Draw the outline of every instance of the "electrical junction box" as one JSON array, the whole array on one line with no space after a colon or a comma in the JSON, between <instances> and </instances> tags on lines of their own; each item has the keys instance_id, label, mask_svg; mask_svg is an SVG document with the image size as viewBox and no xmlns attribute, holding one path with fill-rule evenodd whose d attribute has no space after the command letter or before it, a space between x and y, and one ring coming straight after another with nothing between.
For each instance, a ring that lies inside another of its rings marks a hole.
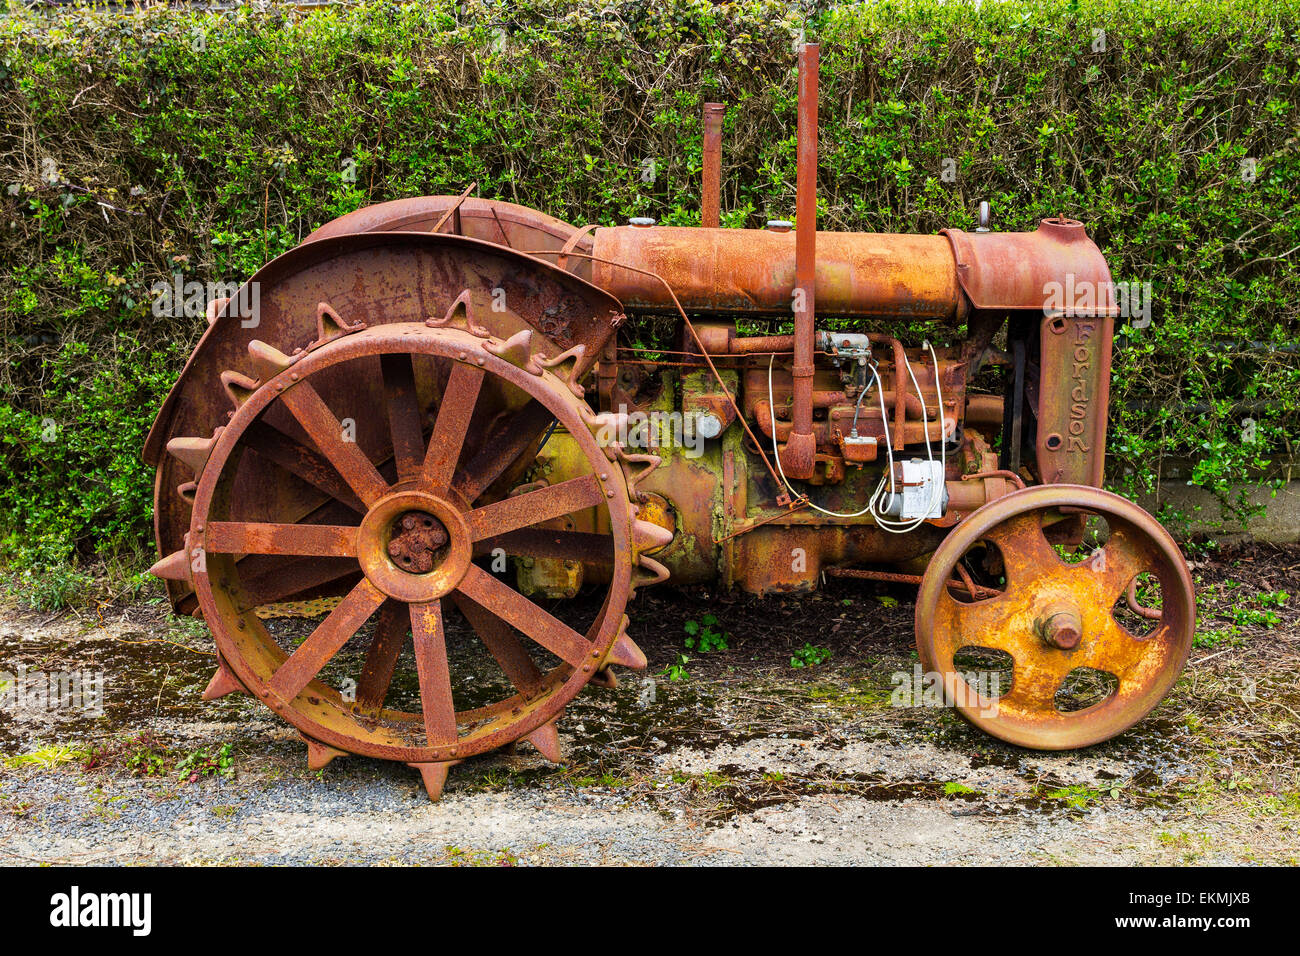
<instances>
[{"instance_id":1,"label":"electrical junction box","mask_svg":"<svg viewBox=\"0 0 1300 956\"><path fill-rule=\"evenodd\" d=\"M936 460L909 459L895 464L895 493L885 492L883 512L896 520L903 521L943 517L947 503L947 494L943 462Z\"/></svg>"}]
</instances>

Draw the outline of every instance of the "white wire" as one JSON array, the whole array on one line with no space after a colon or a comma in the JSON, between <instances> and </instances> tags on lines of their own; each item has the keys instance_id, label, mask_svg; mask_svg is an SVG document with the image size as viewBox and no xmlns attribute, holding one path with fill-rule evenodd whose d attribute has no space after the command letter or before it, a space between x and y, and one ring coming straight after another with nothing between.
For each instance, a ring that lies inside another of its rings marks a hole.
<instances>
[{"instance_id":1,"label":"white wire","mask_svg":"<svg viewBox=\"0 0 1300 956\"><path fill-rule=\"evenodd\" d=\"M778 447L773 382L774 354L769 357L768 391L772 446L778 472L786 490L820 513L839 518L854 518L870 513L881 529L891 533L908 533L925 522L945 491L946 471L946 424L944 417L937 356L932 345L926 340L923 345L930 353L934 370L936 394L941 428L940 445L943 479L935 483L928 506L920 517L909 523L896 522L877 513L878 502L888 476L891 498L896 495L892 444L889 433L888 414L883 399L883 384L877 374L874 379L881 408L888 467L866 507L855 513L841 513L818 506L792 486L784 474ZM923 396L910 364L904 353L905 366L921 404L928 462L934 460L928 432L928 417ZM894 379L899 377L897 370Z\"/></svg>"},{"instance_id":2,"label":"white wire","mask_svg":"<svg viewBox=\"0 0 1300 956\"><path fill-rule=\"evenodd\" d=\"M777 469L785 488L792 494L806 502L808 506L819 512L830 516L842 518L856 518L868 513L870 509L870 503L859 512L851 513L842 513L826 509L813 503L807 496L794 489L785 475L781 463L777 440L777 434L773 385L773 366L775 354L769 357L768 389L769 395L769 407L771 419L773 455L776 461Z\"/></svg>"},{"instance_id":3,"label":"white wire","mask_svg":"<svg viewBox=\"0 0 1300 956\"><path fill-rule=\"evenodd\" d=\"M857 428L862 402L871 389L872 385L879 383L879 373L878 368L874 362L870 362L872 379L863 390L860 394L855 405L855 410L851 434L855 438L859 437Z\"/></svg>"},{"instance_id":4,"label":"white wire","mask_svg":"<svg viewBox=\"0 0 1300 956\"><path fill-rule=\"evenodd\" d=\"M908 533L923 524L941 499L945 484L935 482L927 507L919 517L908 522L897 522L879 512L879 504L884 485L883 476L869 504L874 518L881 529L891 533ZM935 373L935 382L941 428L940 444L943 475L946 482L946 446L944 442L945 426L937 360L937 356L927 339L924 345L930 352ZM928 414L925 409L924 399L908 360L904 357L908 374L918 395L921 399L923 423L925 429L928 461L933 463L933 455L928 436ZM891 481L891 499L894 494L893 485Z\"/></svg>"},{"instance_id":5,"label":"white wire","mask_svg":"<svg viewBox=\"0 0 1300 956\"><path fill-rule=\"evenodd\" d=\"M940 440L942 480L934 483L928 504L921 516L909 522L897 522L879 512L879 504L885 481L883 476L867 506L880 528L890 533L906 533L916 529L925 522L942 499L946 481L946 430L937 356L932 346L927 339L923 344L930 354L934 371L936 394L941 429ZM904 354L905 366L921 404L928 462L933 462L933 454L928 433L928 414L925 408L924 398L909 361ZM896 492L893 481L893 462L890 454L890 486L891 504Z\"/></svg>"},{"instance_id":6,"label":"white wire","mask_svg":"<svg viewBox=\"0 0 1300 956\"><path fill-rule=\"evenodd\" d=\"M910 522L896 522L888 516L880 512L880 500L884 487L885 477L883 474L869 502L872 515L883 530L893 533L905 533L918 527L925 519L914 519ZM903 356L905 367L920 401L927 448L927 461L933 461L933 455L928 436L928 418L923 397L909 362L904 352ZM891 505L896 495L896 489L892 456L892 450L889 456L889 474ZM895 381L896 392L901 384L901 368L895 372ZM934 501L933 494L927 512L933 509ZM882 397L882 418L886 418ZM886 449L892 449L890 444Z\"/></svg>"},{"instance_id":7,"label":"white wire","mask_svg":"<svg viewBox=\"0 0 1300 956\"><path fill-rule=\"evenodd\" d=\"M927 456L927 460L932 461L933 457L932 449L928 431L928 414L925 407L924 398L911 365L904 352L904 359L907 372L920 402L923 421L923 427ZM939 409L940 418L942 423L942 407L940 404ZM927 339L922 347L930 345ZM938 380L936 366L936 390Z\"/></svg>"}]
</instances>

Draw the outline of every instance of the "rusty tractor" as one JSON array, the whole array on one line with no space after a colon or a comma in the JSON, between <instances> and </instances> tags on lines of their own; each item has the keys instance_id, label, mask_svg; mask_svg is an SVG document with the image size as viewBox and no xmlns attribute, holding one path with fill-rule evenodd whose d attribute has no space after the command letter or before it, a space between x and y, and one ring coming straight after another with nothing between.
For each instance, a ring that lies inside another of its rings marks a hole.
<instances>
[{"instance_id":1,"label":"rusty tractor","mask_svg":"<svg viewBox=\"0 0 1300 956\"><path fill-rule=\"evenodd\" d=\"M524 740L559 761L558 717L588 682L615 687L614 667L645 667L623 612L637 589L657 582L710 583L758 594L808 591L832 575L919 584L915 620L919 658L948 703L989 734L1025 748L1076 749L1113 737L1139 720L1168 693L1190 650L1196 606L1187 566L1172 538L1140 507L1101 489L1116 297L1106 262L1079 222L1053 217L1026 234L979 229L920 236L816 231L817 46L800 53L796 219L756 229L719 229L722 107L705 105L701 228L572 226L516 204L461 195L406 199L361 209L327 224L255 274L235 295L208 304L208 328L158 415L143 453L156 468L157 573L178 612L204 616L220 662L205 698L240 692L258 698L302 733L313 769L344 753L400 761L417 768L435 800L453 763ZM676 340L638 346L630 329L649 316L671 317Z\"/></svg>"}]
</instances>

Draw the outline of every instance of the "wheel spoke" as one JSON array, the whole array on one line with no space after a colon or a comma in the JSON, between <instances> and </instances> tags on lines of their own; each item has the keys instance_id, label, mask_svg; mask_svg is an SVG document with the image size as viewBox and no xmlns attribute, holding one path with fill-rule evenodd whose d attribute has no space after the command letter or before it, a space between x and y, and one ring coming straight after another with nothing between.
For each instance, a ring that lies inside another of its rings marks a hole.
<instances>
[{"instance_id":1,"label":"wheel spoke","mask_svg":"<svg viewBox=\"0 0 1300 956\"><path fill-rule=\"evenodd\" d=\"M447 490L457 465L484 376L482 369L457 362L453 366L439 406L436 420L419 479L420 488L440 496Z\"/></svg>"},{"instance_id":2,"label":"wheel spoke","mask_svg":"<svg viewBox=\"0 0 1300 956\"><path fill-rule=\"evenodd\" d=\"M1100 615L1092 633L1085 632L1080 665L1111 673L1122 681L1133 680L1143 681L1153 677L1165 664L1168 652L1168 626L1158 626L1148 637L1138 638L1124 630L1109 613Z\"/></svg>"},{"instance_id":3,"label":"wheel spoke","mask_svg":"<svg viewBox=\"0 0 1300 956\"><path fill-rule=\"evenodd\" d=\"M997 545L1003 561L1008 590L1029 585L1044 574L1057 570L1064 564L1044 535L1041 511L1034 510L1009 518L988 533L985 538Z\"/></svg>"},{"instance_id":4,"label":"wheel spoke","mask_svg":"<svg viewBox=\"0 0 1300 956\"><path fill-rule=\"evenodd\" d=\"M590 645L584 637L537 605L475 565L471 565L458 588L462 593L571 665L578 667L589 662Z\"/></svg>"},{"instance_id":5,"label":"wheel spoke","mask_svg":"<svg viewBox=\"0 0 1300 956\"><path fill-rule=\"evenodd\" d=\"M358 528L350 526L245 522L212 522L206 527L205 546L208 552L216 554L245 554L356 557Z\"/></svg>"},{"instance_id":6,"label":"wheel spoke","mask_svg":"<svg viewBox=\"0 0 1300 956\"><path fill-rule=\"evenodd\" d=\"M613 560L613 540L610 535L545 528L527 528L484 538L475 543L475 556L489 554L498 547L508 555L580 561L585 564L611 564Z\"/></svg>"},{"instance_id":7,"label":"wheel spoke","mask_svg":"<svg viewBox=\"0 0 1300 956\"><path fill-rule=\"evenodd\" d=\"M1015 711L1043 714L1054 717L1058 714L1055 705L1055 696L1066 676L1075 665L1061 652L1049 652L1037 647L1022 654L1014 654L1014 667L1011 690L997 699L999 708L1006 708Z\"/></svg>"},{"instance_id":8,"label":"wheel spoke","mask_svg":"<svg viewBox=\"0 0 1300 956\"><path fill-rule=\"evenodd\" d=\"M359 513L364 514L366 509L354 491L338 477L337 472L327 459L260 418L248 427L242 440L260 456L276 464Z\"/></svg>"},{"instance_id":9,"label":"wheel spoke","mask_svg":"<svg viewBox=\"0 0 1300 956\"><path fill-rule=\"evenodd\" d=\"M381 367L398 481L417 479L425 453L422 417L417 394L411 356L404 353L386 353L381 358Z\"/></svg>"},{"instance_id":10,"label":"wheel spoke","mask_svg":"<svg viewBox=\"0 0 1300 956\"><path fill-rule=\"evenodd\" d=\"M385 595L364 578L317 627L277 670L269 682L270 690L283 701L290 701L296 697L338 652L382 603Z\"/></svg>"},{"instance_id":11,"label":"wheel spoke","mask_svg":"<svg viewBox=\"0 0 1300 956\"><path fill-rule=\"evenodd\" d=\"M319 449L368 508L389 492L389 487L373 464L355 441L346 441L342 424L311 385L303 380L282 393L281 399Z\"/></svg>"},{"instance_id":12,"label":"wheel spoke","mask_svg":"<svg viewBox=\"0 0 1300 956\"><path fill-rule=\"evenodd\" d=\"M458 736L440 600L435 600L428 603L410 605L410 615L424 720L428 742L432 747L455 743Z\"/></svg>"},{"instance_id":13,"label":"wheel spoke","mask_svg":"<svg viewBox=\"0 0 1300 956\"><path fill-rule=\"evenodd\" d=\"M947 660L962 647L972 645L1009 651L1020 642L1013 637L1013 632L1018 623L1016 607L1005 594L972 603L958 602L946 589L940 594L936 610L934 639L937 646L945 647Z\"/></svg>"},{"instance_id":14,"label":"wheel spoke","mask_svg":"<svg viewBox=\"0 0 1300 956\"><path fill-rule=\"evenodd\" d=\"M1095 575L1103 597L1112 605L1127 592L1129 585L1142 571L1150 569L1153 565L1149 557L1123 526L1114 527L1105 545L1079 566Z\"/></svg>"},{"instance_id":15,"label":"wheel spoke","mask_svg":"<svg viewBox=\"0 0 1300 956\"><path fill-rule=\"evenodd\" d=\"M602 503L605 496L595 475L589 474L536 490L509 497L500 501L468 512L465 516L473 541L527 527Z\"/></svg>"},{"instance_id":16,"label":"wheel spoke","mask_svg":"<svg viewBox=\"0 0 1300 956\"><path fill-rule=\"evenodd\" d=\"M406 604L389 598L382 604L377 618L375 631L364 662L356 693L356 701L362 709L373 712L381 709L386 698L398 658L405 644L410 628L410 615Z\"/></svg>"},{"instance_id":17,"label":"wheel spoke","mask_svg":"<svg viewBox=\"0 0 1300 956\"><path fill-rule=\"evenodd\" d=\"M543 675L522 643L507 624L463 594L455 592L453 599L460 610L485 646L501 667L515 688L526 697L535 693L542 683Z\"/></svg>"},{"instance_id":18,"label":"wheel spoke","mask_svg":"<svg viewBox=\"0 0 1300 956\"><path fill-rule=\"evenodd\" d=\"M555 418L544 405L533 399L492 434L464 468L457 472L453 487L469 502L473 502L516 463L537 440Z\"/></svg>"}]
</instances>

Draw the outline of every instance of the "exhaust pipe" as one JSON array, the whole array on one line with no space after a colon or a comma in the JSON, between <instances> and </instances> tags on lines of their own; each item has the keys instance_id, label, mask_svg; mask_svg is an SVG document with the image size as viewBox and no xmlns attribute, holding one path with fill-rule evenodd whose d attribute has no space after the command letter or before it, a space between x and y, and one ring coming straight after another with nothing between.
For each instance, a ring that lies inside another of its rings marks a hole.
<instances>
[{"instance_id":1,"label":"exhaust pipe","mask_svg":"<svg viewBox=\"0 0 1300 956\"><path fill-rule=\"evenodd\" d=\"M792 433L779 455L782 468L788 478L809 479L814 475L816 442L812 429L814 360L816 261L816 185L817 169L819 48L818 44L805 44L799 53L797 185L795 245L795 285L793 294L794 330Z\"/></svg>"},{"instance_id":2,"label":"exhaust pipe","mask_svg":"<svg viewBox=\"0 0 1300 956\"><path fill-rule=\"evenodd\" d=\"M701 227L720 228L720 194L721 148L722 126L725 108L721 103L705 103L703 109L702 199L701 208Z\"/></svg>"}]
</instances>

